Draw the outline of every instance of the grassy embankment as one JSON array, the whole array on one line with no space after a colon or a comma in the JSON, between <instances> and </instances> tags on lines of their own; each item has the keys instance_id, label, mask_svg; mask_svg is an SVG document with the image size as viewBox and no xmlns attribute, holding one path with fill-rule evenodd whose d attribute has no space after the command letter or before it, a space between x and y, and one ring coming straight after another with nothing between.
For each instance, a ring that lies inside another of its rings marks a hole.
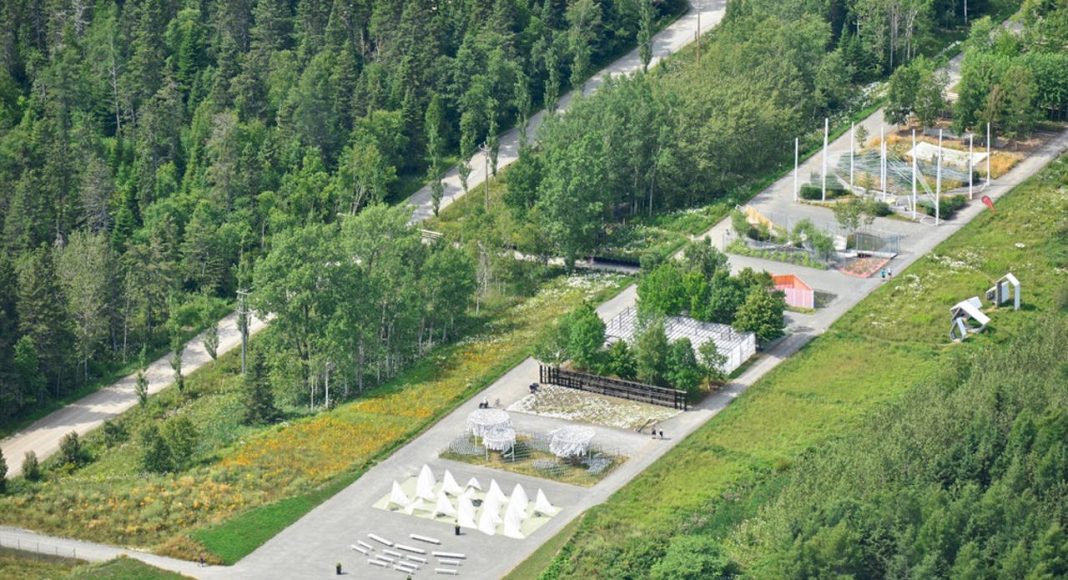
<instances>
[{"instance_id":1,"label":"grassy embankment","mask_svg":"<svg viewBox=\"0 0 1068 580\"><path fill-rule=\"evenodd\" d=\"M106 562L94 564L87 564L79 560L30 554L11 550L0 549L0 576L8 580L37 580L69 578L85 580L96 579L119 580L176 580L187 578L179 574L159 569L134 559L122 557Z\"/></svg>"},{"instance_id":2,"label":"grassy embankment","mask_svg":"<svg viewBox=\"0 0 1068 580\"><path fill-rule=\"evenodd\" d=\"M86 438L93 462L75 471L49 463L46 481L37 484L16 479L9 494L0 497L0 521L50 533L118 544L141 546L171 555L194 558L206 549L210 558L224 562L234 562L361 475L367 469L522 360L544 327L584 300L600 300L626 286L625 277L597 275L571 278L556 276L540 285L532 297L506 296L485 305L468 338L439 349L394 380L328 412L303 417L299 408L288 407L288 421L265 428L241 425L242 409L238 354L231 354L189 376L185 396L170 388L152 398L145 409L135 408L118 420L130 435L128 441L107 449L100 431ZM135 435L148 423L161 424L176 416L186 416L196 425L200 438L192 468L175 474L149 475L139 472L141 446Z\"/></svg>"},{"instance_id":3,"label":"grassy embankment","mask_svg":"<svg viewBox=\"0 0 1068 580\"><path fill-rule=\"evenodd\" d=\"M1068 260L1068 157L1063 157L998 201L997 213L985 212L869 297L791 359L778 366L717 417L688 438L605 503L589 512L580 526L553 539L509 576L513 578L535 578L552 562L543 577L627 577L661 556L671 535L699 520L717 519L733 521L753 512L762 499L744 492L786 470L802 452L849 431L869 414L957 359L1007 342L1038 320L1068 307L1068 289L1064 283ZM998 309L987 331L961 344L948 343L948 308L957 301L984 292L996 278L1011 270L1025 283L1023 310Z\"/></svg>"}]
</instances>

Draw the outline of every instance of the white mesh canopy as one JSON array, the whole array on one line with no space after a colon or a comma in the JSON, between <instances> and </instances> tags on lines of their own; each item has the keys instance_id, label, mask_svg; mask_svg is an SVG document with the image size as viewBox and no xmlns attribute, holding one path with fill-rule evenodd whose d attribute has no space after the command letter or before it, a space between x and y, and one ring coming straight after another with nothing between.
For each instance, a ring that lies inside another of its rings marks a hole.
<instances>
[{"instance_id":1,"label":"white mesh canopy","mask_svg":"<svg viewBox=\"0 0 1068 580\"><path fill-rule=\"evenodd\" d=\"M510 427L505 427L501 428L496 428L483 434L483 444L487 449L497 451L505 451L510 449L516 444L516 431Z\"/></svg>"},{"instance_id":2,"label":"white mesh canopy","mask_svg":"<svg viewBox=\"0 0 1068 580\"><path fill-rule=\"evenodd\" d=\"M468 416L467 423L468 431L475 436L482 437L487 433L494 429L507 428L511 428L511 422L508 413L500 409L477 409Z\"/></svg>"},{"instance_id":3,"label":"white mesh canopy","mask_svg":"<svg viewBox=\"0 0 1068 580\"><path fill-rule=\"evenodd\" d=\"M588 452L590 443L596 432L591 427L577 426L568 426L553 431L550 443L550 451L558 457L564 458L578 456L582 455Z\"/></svg>"}]
</instances>

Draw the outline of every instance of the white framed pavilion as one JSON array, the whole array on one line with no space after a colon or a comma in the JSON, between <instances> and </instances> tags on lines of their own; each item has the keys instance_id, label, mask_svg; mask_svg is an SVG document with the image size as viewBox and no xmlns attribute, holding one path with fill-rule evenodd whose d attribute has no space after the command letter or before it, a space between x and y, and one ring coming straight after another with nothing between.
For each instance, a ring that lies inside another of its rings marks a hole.
<instances>
[{"instance_id":1,"label":"white framed pavilion","mask_svg":"<svg viewBox=\"0 0 1068 580\"><path fill-rule=\"evenodd\" d=\"M727 325L700 321L685 317L674 316L665 318L665 332L670 342L682 337L689 338L696 354L705 342L714 341L718 351L727 358L722 369L727 375L742 365L756 353L756 336L750 332L740 332ZM633 306L626 309L606 324L606 343L610 344L617 340L623 340L631 344L638 329L638 310Z\"/></svg>"}]
</instances>

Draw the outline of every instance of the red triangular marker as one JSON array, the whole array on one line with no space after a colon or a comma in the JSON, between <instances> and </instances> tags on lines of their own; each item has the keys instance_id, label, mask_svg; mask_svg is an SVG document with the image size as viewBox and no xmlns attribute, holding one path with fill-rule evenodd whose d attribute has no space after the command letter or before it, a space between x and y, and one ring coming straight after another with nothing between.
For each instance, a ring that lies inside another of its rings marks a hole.
<instances>
[{"instance_id":1,"label":"red triangular marker","mask_svg":"<svg viewBox=\"0 0 1068 580\"><path fill-rule=\"evenodd\" d=\"M996 212L994 207L994 203L993 202L989 196L983 195L985 196L982 196L981 200L992 212Z\"/></svg>"}]
</instances>

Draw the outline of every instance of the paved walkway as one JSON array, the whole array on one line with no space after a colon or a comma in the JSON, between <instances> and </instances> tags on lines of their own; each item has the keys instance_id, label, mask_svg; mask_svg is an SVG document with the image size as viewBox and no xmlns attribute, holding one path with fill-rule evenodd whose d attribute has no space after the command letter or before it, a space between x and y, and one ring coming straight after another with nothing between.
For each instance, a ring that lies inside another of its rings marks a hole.
<instances>
[{"instance_id":1,"label":"paved walkway","mask_svg":"<svg viewBox=\"0 0 1068 580\"><path fill-rule=\"evenodd\" d=\"M58 450L61 438L72 431L83 435L98 427L105 421L116 417L138 403L135 391L136 374L132 374L111 385L101 389L42 418L23 429L0 441L0 446L9 466L8 477L14 477L21 474L21 465L26 452L33 451L41 461ZM149 394L155 394L173 383L173 371L170 365L171 353L148 365L146 373ZM183 353L183 374L188 375L212 360L203 346L203 334L188 342ZM240 346L240 333L237 327L237 314L230 314L219 322L219 345L216 352L219 356ZM266 326L264 322L254 317L250 321L250 334L255 334Z\"/></svg>"},{"instance_id":2,"label":"paved walkway","mask_svg":"<svg viewBox=\"0 0 1068 580\"><path fill-rule=\"evenodd\" d=\"M726 14L726 0L690 0L691 10L655 36L652 43L651 67L667 56L676 52L694 40L700 20L700 32L703 34L717 26ZM642 69L642 65L638 50L636 49L615 61L589 79L582 88L583 94L592 94L610 77L629 74ZM499 141L498 170L506 167L518 159L520 133L517 127L502 134ZM431 187L427 185L411 196L406 202L413 206L413 224L434 216ZM443 180L445 189L439 206L443 209L464 195L457 167L452 167ZM479 152L473 156L469 164L471 171L468 177L468 191L472 192L486 179L486 157ZM533 115L528 124L528 134L533 141L546 116L544 109ZM558 111L565 111L577 93L577 88L560 97Z\"/></svg>"},{"instance_id":3,"label":"paved walkway","mask_svg":"<svg viewBox=\"0 0 1068 580\"><path fill-rule=\"evenodd\" d=\"M370 531L396 539L418 532L447 539L448 549L469 555L460 569L464 578L499 578L516 566L581 513L603 501L730 403L767 372L811 340L883 282L878 279L861 280L832 272L730 255L732 270L747 266L779 273L798 273L815 288L835 296L828 306L812 314L788 314L791 333L763 354L735 380L691 410L661 424L668 440L650 440L625 430L598 428L598 440L617 441L632 457L593 488L582 488L438 459L439 452L462 430L468 413L475 408L479 397L464 405L231 568L188 568L189 564L137 553L130 554L163 567L204 578L302 578L334 576L333 565L340 560L355 577L374 577L363 558L347 546ZM387 493L392 482L416 474L423 464L430 464L438 476L446 466L461 480L474 475L484 482L495 477L507 492L518 481L530 492L541 487L562 511L524 541L470 532L458 538L447 536L451 527L431 521L377 510L369 506ZM891 266L900 271L948 237L986 208L977 202L960 211L954 219L937 227L879 219L875 227L902 229L902 251ZM1067 150L1068 135L1065 131L995 182L984 193L995 200ZM536 378L537 364L529 358L483 391L482 395L505 406L527 394L526 386ZM816 208L792 203L792 175L787 175L753 200L760 207L776 207L793 216ZM597 309L605 320L634 303L636 292L632 286ZM560 424L559 420L513 413L513 420L521 430L543 431ZM883 119L881 110L864 122L877 130ZM710 230L711 235L730 226L727 219ZM835 142L834 147L848 149L848 136ZM820 164L819 156L805 165ZM58 541L33 534L41 541ZM115 550L102 545L99 551ZM686 16L675 25L687 23Z\"/></svg>"},{"instance_id":4,"label":"paved walkway","mask_svg":"<svg viewBox=\"0 0 1068 580\"><path fill-rule=\"evenodd\" d=\"M108 387L104 388L53 413L0 441L0 447L9 466L8 478L21 474L22 459L27 451L34 451L40 461L57 451L63 436L74 430L82 435L100 426L104 421L116 417L137 403L133 388L136 376L131 375ZM654 37L651 66L694 40L699 17L702 33L714 28L725 15L726 0L691 0L692 9ZM642 68L638 50L633 50L592 77L583 87L586 94L594 92L608 77L633 72ZM169 366L170 354L148 366L149 393L153 394L172 384L173 372ZM201 336L186 344L183 359L183 372L189 374L211 360L202 346ZM235 314L231 314L219 322L220 343L218 349L219 356L240 344ZM414 208L412 223L421 222L433 215L430 187L426 185L407 200ZM498 166L502 168L517 160L519 136L517 128L501 134ZM447 172L445 195L441 204L442 209L463 196L456 167ZM473 190L485 180L485 159L479 154L471 162L473 170L468 179L469 189ZM529 134L533 138L544 119L545 111L535 114L529 124ZM565 110L576 93L571 90L560 99L559 109ZM266 326L262 321L254 320L249 333L254 334Z\"/></svg>"}]
</instances>

